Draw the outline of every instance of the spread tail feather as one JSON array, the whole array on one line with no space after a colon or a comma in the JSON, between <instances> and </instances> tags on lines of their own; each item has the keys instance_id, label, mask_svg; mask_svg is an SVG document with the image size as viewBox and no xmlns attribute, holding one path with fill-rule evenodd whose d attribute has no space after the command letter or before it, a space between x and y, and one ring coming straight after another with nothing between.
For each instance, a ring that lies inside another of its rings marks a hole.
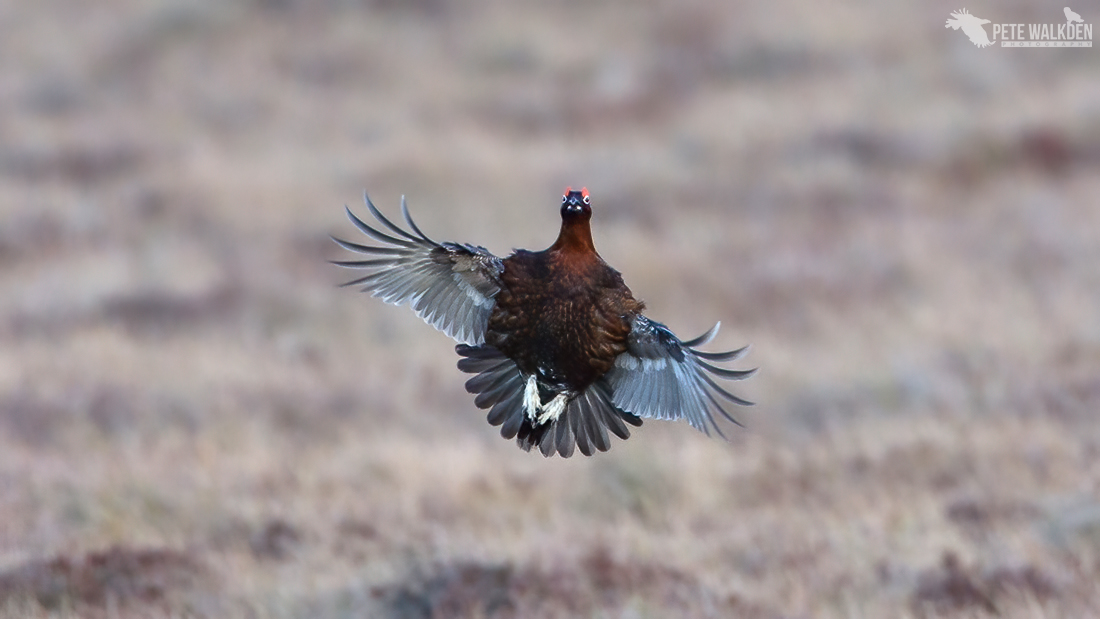
<instances>
[{"instance_id":1,"label":"spread tail feather","mask_svg":"<svg viewBox=\"0 0 1100 619\"><path fill-rule=\"evenodd\" d=\"M570 399L558 417L540 424L529 417L524 406L524 391L527 379L515 364L494 347L487 345L478 346L458 345L455 350L462 358L458 363L459 370L476 375L466 382L467 392L478 394L474 404L483 409L489 409L487 419L491 425L500 426L503 438L516 438L518 446L527 451L537 446L540 452L547 457L557 454L564 458L572 456L575 449L587 457L598 451L607 451L612 446L609 433L625 440L630 436L628 425L641 426L641 419L612 405L610 387L603 381L598 381Z\"/></svg>"}]
</instances>

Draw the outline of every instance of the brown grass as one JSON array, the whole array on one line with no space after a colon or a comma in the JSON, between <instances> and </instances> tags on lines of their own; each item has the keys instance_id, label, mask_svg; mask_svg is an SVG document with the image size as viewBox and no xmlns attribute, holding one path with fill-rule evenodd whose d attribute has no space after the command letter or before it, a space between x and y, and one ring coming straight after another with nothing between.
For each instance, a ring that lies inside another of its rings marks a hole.
<instances>
[{"instance_id":1,"label":"brown grass","mask_svg":"<svg viewBox=\"0 0 1100 619\"><path fill-rule=\"evenodd\" d=\"M159 611L166 614L173 607L187 608L179 595L191 591L206 575L205 570L190 556L185 553L167 550L138 550L113 547L80 557L59 556L47 561L31 561L0 574L0 595L8 609L37 614L36 610L56 611L64 609L85 616L110 616L119 612L140 614ZM212 583L206 581L205 588L212 589Z\"/></svg>"},{"instance_id":2,"label":"brown grass","mask_svg":"<svg viewBox=\"0 0 1100 619\"><path fill-rule=\"evenodd\" d=\"M421 617L1083 617L1100 615L1100 322L1100 153L1093 50L977 48L942 24L952 6L918 3L823 8L805 3L539 3L249 0L235 3L109 1L105 3L14 3L0 10L0 446L0 616ZM391 214L403 193L429 236L507 250L548 246L557 230L556 195L565 184L587 185L594 197L596 244L657 318L687 337L723 320L718 346L755 345L747 361L762 369L739 393L758 402L727 444L681 426L652 421L599 457L543 460L501 440L466 394L448 341L408 312L334 286L343 275L324 262L340 255L326 235L350 233L340 207L357 207L363 187ZM1011 3L986 12L1002 21L1058 21L1034 7Z\"/></svg>"}]
</instances>

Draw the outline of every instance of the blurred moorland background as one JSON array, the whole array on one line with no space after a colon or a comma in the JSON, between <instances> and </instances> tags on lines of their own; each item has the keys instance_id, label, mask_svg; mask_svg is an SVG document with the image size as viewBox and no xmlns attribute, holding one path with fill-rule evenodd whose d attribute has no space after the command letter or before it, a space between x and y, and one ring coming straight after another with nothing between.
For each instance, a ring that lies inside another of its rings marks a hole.
<instances>
[{"instance_id":1,"label":"blurred moorland background","mask_svg":"<svg viewBox=\"0 0 1100 619\"><path fill-rule=\"evenodd\" d=\"M373 0L49 1L0 3L0 616L87 617L785 617L1100 617L1100 80L1095 49L979 49L943 24L958 3L657 2ZM500 438L465 392L451 342L412 314L335 285L348 275L325 262L342 256L327 235L355 236L342 205L361 210L362 189L393 215L404 193L422 229L437 239L478 243L503 256L513 247L544 248L556 237L561 188L569 184L592 190L596 245L658 319L688 338L723 320L715 350L754 344L743 366L762 369L736 391L756 401L728 442L704 437L685 425L651 422L597 458L544 459ZM997 23L1061 22L1062 3L1014 0L967 8ZM1100 22L1100 11L1074 5L1088 23Z\"/></svg>"}]
</instances>

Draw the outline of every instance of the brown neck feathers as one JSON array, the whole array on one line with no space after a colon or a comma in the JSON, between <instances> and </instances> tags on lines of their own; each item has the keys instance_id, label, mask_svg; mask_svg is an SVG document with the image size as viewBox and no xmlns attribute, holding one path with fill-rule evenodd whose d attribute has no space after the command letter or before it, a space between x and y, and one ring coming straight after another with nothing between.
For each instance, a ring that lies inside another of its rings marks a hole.
<instances>
[{"instance_id":1,"label":"brown neck feathers","mask_svg":"<svg viewBox=\"0 0 1100 619\"><path fill-rule=\"evenodd\" d=\"M550 249L555 250L573 252L587 252L596 253L591 233L590 222L590 215L588 216L576 216L564 217L559 236Z\"/></svg>"}]
</instances>

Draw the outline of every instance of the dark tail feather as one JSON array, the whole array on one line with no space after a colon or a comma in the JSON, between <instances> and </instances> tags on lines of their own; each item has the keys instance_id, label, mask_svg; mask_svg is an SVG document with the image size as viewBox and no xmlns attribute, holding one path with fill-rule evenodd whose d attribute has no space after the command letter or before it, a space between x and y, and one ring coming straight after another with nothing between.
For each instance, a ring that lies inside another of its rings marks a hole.
<instances>
[{"instance_id":1,"label":"dark tail feather","mask_svg":"<svg viewBox=\"0 0 1100 619\"><path fill-rule=\"evenodd\" d=\"M476 395L475 405L482 409L488 409L487 420L492 426L500 426L503 438L515 438L519 447L529 452L536 447L546 458L557 454L564 458L571 457L577 449L586 457L611 448L610 433L624 440L630 436L628 426L641 426L641 418L615 407L611 402L611 390L602 382L595 383L570 401L560 417L553 422L535 425L527 416L522 405L526 379L513 362L492 346L486 345L477 346L457 345L456 352L462 357L457 364L460 370L475 375L466 382L467 391ZM557 393L540 387L540 396L545 403Z\"/></svg>"},{"instance_id":2,"label":"dark tail feather","mask_svg":"<svg viewBox=\"0 0 1100 619\"><path fill-rule=\"evenodd\" d=\"M519 429L516 439L517 445L525 451L530 452L532 448L543 443L547 436L553 437L552 427L556 424L552 423L533 426L529 419L524 417ZM553 454L552 448L548 453L544 452L543 455L548 457Z\"/></svg>"},{"instance_id":3,"label":"dark tail feather","mask_svg":"<svg viewBox=\"0 0 1100 619\"><path fill-rule=\"evenodd\" d=\"M611 446L608 430L623 440L628 438L630 434L626 424L637 427L643 422L639 417L616 408L611 404L609 394L602 382L591 385L585 392L570 401L562 415L555 421L535 426L525 416L517 436L517 444L527 452L537 445L541 454L547 457L557 454L564 458L572 456L575 448L587 457L598 451L608 451Z\"/></svg>"}]
</instances>

